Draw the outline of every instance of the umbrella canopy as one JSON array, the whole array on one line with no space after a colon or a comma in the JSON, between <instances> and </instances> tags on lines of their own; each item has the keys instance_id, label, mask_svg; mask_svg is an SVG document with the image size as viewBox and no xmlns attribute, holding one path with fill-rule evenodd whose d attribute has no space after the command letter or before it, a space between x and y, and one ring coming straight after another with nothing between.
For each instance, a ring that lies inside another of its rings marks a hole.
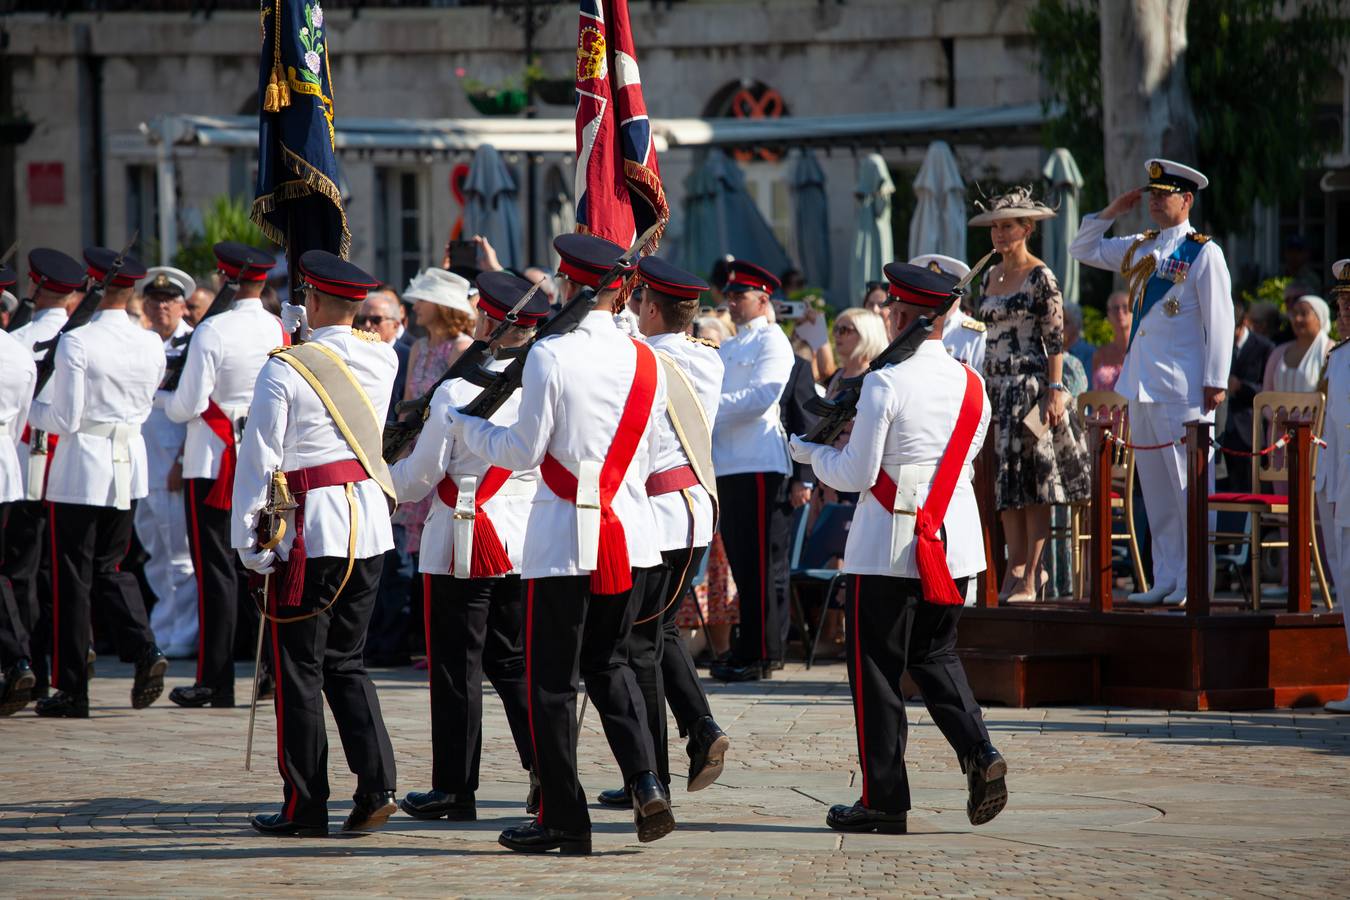
<instances>
[{"instance_id":1,"label":"umbrella canopy","mask_svg":"<svg viewBox=\"0 0 1350 900\"><path fill-rule=\"evenodd\" d=\"M544 180L545 225L547 232L547 242L553 269L557 269L558 255L552 248L552 237L575 231L575 211L568 174L556 165L548 170Z\"/></svg>"},{"instance_id":2,"label":"umbrella canopy","mask_svg":"<svg viewBox=\"0 0 1350 900\"><path fill-rule=\"evenodd\" d=\"M871 153L860 159L859 180L854 192L859 204L849 274L850 305L861 305L867 281L883 281L883 267L894 259L891 223L891 203L895 188L885 161L881 154Z\"/></svg>"},{"instance_id":3,"label":"umbrella canopy","mask_svg":"<svg viewBox=\"0 0 1350 900\"><path fill-rule=\"evenodd\" d=\"M831 259L829 242L828 201L826 194L824 173L812 151L804 148L799 154L792 169L790 182L794 200L794 232L798 259L808 285L828 289L831 277Z\"/></svg>"},{"instance_id":4,"label":"umbrella canopy","mask_svg":"<svg viewBox=\"0 0 1350 900\"><path fill-rule=\"evenodd\" d=\"M483 144L476 149L464 187L466 197L465 222L465 236L482 235L491 243L502 266L515 269L528 263L522 258L520 214L516 202L516 180L494 146Z\"/></svg>"},{"instance_id":5,"label":"umbrella canopy","mask_svg":"<svg viewBox=\"0 0 1350 900\"><path fill-rule=\"evenodd\" d=\"M787 254L745 188L744 176L739 167L719 148L709 149L703 164L686 179L686 219L682 263L688 271L708 275L715 261L726 254L753 262L775 273L782 272L791 265Z\"/></svg>"},{"instance_id":6,"label":"umbrella canopy","mask_svg":"<svg viewBox=\"0 0 1350 900\"><path fill-rule=\"evenodd\" d=\"M1076 236L1079 224L1079 192L1083 185L1083 178L1075 161L1067 149L1059 148L1052 152L1043 170L1043 175L1058 198L1058 217L1043 221L1041 255L1047 265L1058 278L1064 303L1077 303L1079 299L1080 281L1079 263L1069 254L1068 249Z\"/></svg>"},{"instance_id":7,"label":"umbrella canopy","mask_svg":"<svg viewBox=\"0 0 1350 900\"><path fill-rule=\"evenodd\" d=\"M966 259L966 210L965 187L953 152L945 141L935 141L930 145L913 184L917 200L916 210L910 225L908 253L909 258L928 253L938 253L962 260Z\"/></svg>"}]
</instances>

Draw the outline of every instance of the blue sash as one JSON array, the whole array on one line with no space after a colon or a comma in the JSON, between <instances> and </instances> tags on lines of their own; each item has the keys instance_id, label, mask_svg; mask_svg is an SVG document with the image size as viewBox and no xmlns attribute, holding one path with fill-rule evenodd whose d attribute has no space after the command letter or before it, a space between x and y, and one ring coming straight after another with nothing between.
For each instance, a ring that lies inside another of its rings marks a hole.
<instances>
[{"instance_id":1,"label":"blue sash","mask_svg":"<svg viewBox=\"0 0 1350 900\"><path fill-rule=\"evenodd\" d=\"M1195 260L1204 244L1203 240L1196 240L1189 236L1180 243L1174 254L1163 261L1147 282L1139 308L1134 314L1127 350L1143 320L1152 307L1174 286L1184 281L1190 266Z\"/></svg>"}]
</instances>

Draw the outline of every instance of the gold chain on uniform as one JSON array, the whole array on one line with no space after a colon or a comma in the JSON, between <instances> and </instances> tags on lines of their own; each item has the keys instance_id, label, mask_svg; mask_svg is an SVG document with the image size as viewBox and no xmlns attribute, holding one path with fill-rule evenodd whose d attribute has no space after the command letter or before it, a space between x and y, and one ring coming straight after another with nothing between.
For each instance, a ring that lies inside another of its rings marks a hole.
<instances>
[{"instance_id":1,"label":"gold chain on uniform","mask_svg":"<svg viewBox=\"0 0 1350 900\"><path fill-rule=\"evenodd\" d=\"M1144 293L1148 282L1156 270L1157 261L1151 253L1139 262L1134 262L1134 255L1143 244L1157 238L1159 231L1154 228L1144 232L1135 240L1126 253L1120 267L1120 274L1126 278L1132 315L1138 317Z\"/></svg>"}]
</instances>

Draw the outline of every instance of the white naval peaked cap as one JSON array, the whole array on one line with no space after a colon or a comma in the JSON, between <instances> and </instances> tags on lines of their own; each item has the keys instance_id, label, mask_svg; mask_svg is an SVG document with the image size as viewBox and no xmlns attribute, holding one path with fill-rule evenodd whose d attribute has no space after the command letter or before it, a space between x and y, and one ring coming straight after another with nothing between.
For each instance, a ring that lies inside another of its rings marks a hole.
<instances>
[{"instance_id":1,"label":"white naval peaked cap","mask_svg":"<svg viewBox=\"0 0 1350 900\"><path fill-rule=\"evenodd\" d=\"M194 279L181 269L168 266L158 266L147 269L146 276L138 282L136 286L137 292L143 294L148 290L155 290L169 292L179 292L184 299L190 298L195 291L197 286Z\"/></svg>"},{"instance_id":2,"label":"white naval peaked cap","mask_svg":"<svg viewBox=\"0 0 1350 900\"><path fill-rule=\"evenodd\" d=\"M1155 157L1144 164L1149 178L1148 188L1172 193L1185 192L1194 192L1208 187L1209 181L1204 174L1192 167L1170 160Z\"/></svg>"},{"instance_id":3,"label":"white naval peaked cap","mask_svg":"<svg viewBox=\"0 0 1350 900\"><path fill-rule=\"evenodd\" d=\"M909 260L909 264L948 274L961 279L970 273L970 267L964 262L949 255L935 254L922 254Z\"/></svg>"},{"instance_id":4,"label":"white naval peaked cap","mask_svg":"<svg viewBox=\"0 0 1350 900\"><path fill-rule=\"evenodd\" d=\"M470 283L463 277L438 267L430 267L412 278L403 294L405 300L422 300L473 315L475 310L468 300L470 293Z\"/></svg>"},{"instance_id":5,"label":"white naval peaked cap","mask_svg":"<svg viewBox=\"0 0 1350 900\"><path fill-rule=\"evenodd\" d=\"M1336 282L1331 291L1332 295L1338 295L1344 293L1350 293L1350 258L1339 260L1332 264L1331 270Z\"/></svg>"}]
</instances>

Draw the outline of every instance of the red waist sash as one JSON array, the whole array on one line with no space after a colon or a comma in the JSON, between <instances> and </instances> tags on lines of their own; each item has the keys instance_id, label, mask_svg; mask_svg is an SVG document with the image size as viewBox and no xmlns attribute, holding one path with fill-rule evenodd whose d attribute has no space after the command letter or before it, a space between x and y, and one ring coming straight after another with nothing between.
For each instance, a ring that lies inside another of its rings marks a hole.
<instances>
[{"instance_id":1,"label":"red waist sash","mask_svg":"<svg viewBox=\"0 0 1350 900\"><path fill-rule=\"evenodd\" d=\"M635 373L615 435L603 462L599 478L600 498L600 529L596 569L591 574L591 591L603 595L619 594L632 589L632 575L624 528L612 507L612 502L632 461L650 417L657 381L656 355L646 344L634 341L636 356ZM576 476L551 455L546 455L541 465L541 475L545 484L560 498L576 503L578 483Z\"/></svg>"},{"instance_id":2,"label":"red waist sash","mask_svg":"<svg viewBox=\"0 0 1350 900\"><path fill-rule=\"evenodd\" d=\"M691 488L699 484L697 476L691 466L686 464L672 469L650 475L646 482L646 491L649 497L653 497L671 493Z\"/></svg>"},{"instance_id":3,"label":"red waist sash","mask_svg":"<svg viewBox=\"0 0 1350 900\"><path fill-rule=\"evenodd\" d=\"M511 476L510 470L492 465L479 479L474 498L474 512L472 554L470 565L470 578L494 577L508 573L512 567L509 557L491 519L483 509L483 505L495 495ZM459 498L458 485L448 475L439 482L436 489L439 497L444 504L454 510Z\"/></svg>"},{"instance_id":4,"label":"red waist sash","mask_svg":"<svg viewBox=\"0 0 1350 900\"><path fill-rule=\"evenodd\" d=\"M303 593L305 566L307 556L304 535L304 514L307 492L321 488L365 481L369 477L364 468L356 459L336 461L285 473L286 481L297 505L294 511L294 537L289 554L281 573L281 588L278 595L278 602L288 606L299 606Z\"/></svg>"},{"instance_id":5,"label":"red waist sash","mask_svg":"<svg viewBox=\"0 0 1350 900\"><path fill-rule=\"evenodd\" d=\"M223 444L223 449L218 474L212 489L208 492L203 502L207 505L217 509L230 509L232 505L232 494L237 458L234 424L213 400L208 400L208 404L201 416L203 421Z\"/></svg>"},{"instance_id":6,"label":"red waist sash","mask_svg":"<svg viewBox=\"0 0 1350 900\"><path fill-rule=\"evenodd\" d=\"M924 504L916 513L915 534L915 554L924 600L941 605L962 605L965 599L957 592L946 559L946 552L940 534L946 511L962 471L982 415L984 395L980 380L967 365L965 390L954 431L939 463ZM889 512L893 513L897 484L882 468L870 490L873 496Z\"/></svg>"}]
</instances>

